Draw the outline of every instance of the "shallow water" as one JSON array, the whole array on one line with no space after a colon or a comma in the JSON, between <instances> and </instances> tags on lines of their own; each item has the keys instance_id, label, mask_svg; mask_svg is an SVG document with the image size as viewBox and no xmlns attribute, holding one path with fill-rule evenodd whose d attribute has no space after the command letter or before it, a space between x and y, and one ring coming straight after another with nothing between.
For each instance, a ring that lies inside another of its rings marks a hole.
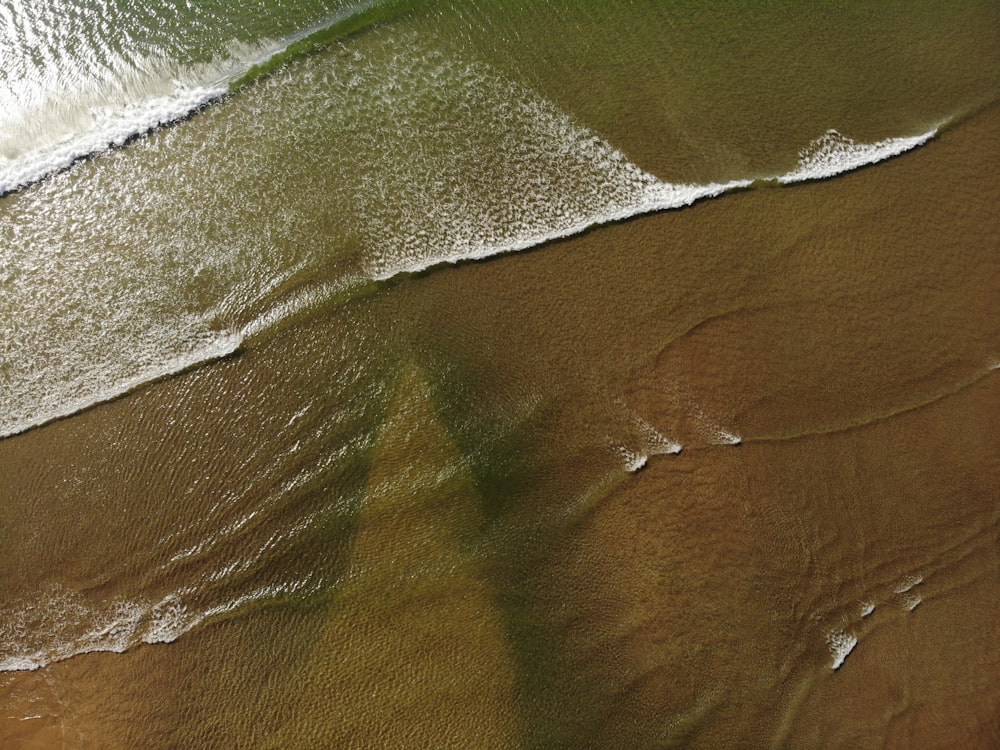
<instances>
[{"instance_id":1,"label":"shallow water","mask_svg":"<svg viewBox=\"0 0 1000 750\"><path fill-rule=\"evenodd\" d=\"M57 6L75 25L58 25L42 10L3 5L6 118L0 131L0 212L0 505L0 669L0 736L8 747L240 747L385 746L624 747L813 746L822 735L838 746L989 745L996 736L997 436L1000 276L996 221L1000 26L993 3L830 8L788 2L754 10L626 3L481 3L456 7L442 3Z\"/></svg>"}]
</instances>

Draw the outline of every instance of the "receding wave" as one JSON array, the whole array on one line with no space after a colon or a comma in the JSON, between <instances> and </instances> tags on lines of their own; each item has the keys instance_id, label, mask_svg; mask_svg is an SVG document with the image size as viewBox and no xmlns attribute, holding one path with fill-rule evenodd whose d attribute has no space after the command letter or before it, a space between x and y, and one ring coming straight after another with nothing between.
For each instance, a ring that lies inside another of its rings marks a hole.
<instances>
[{"instance_id":1,"label":"receding wave","mask_svg":"<svg viewBox=\"0 0 1000 750\"><path fill-rule=\"evenodd\" d=\"M513 128L513 135L528 146L525 163L545 164L545 154L556 154L586 179L565 193L563 182L545 183L540 173L523 176L537 191L522 194L513 223L507 213L484 214L481 205L444 200L405 171L396 176L411 181L400 197L412 202L406 211L375 213L369 231L380 234L379 254L370 256L366 267L371 280L387 279L442 264L523 250L609 222L647 213L675 209L757 184L774 185L774 179L746 179L701 185L679 185L662 181L630 162L624 155L548 103L521 90L507 89L505 95L516 93L524 121ZM198 591L180 591L162 598L133 597L95 603L67 591L56 591L34 602L7 603L6 630L0 630L0 671L35 670L76 655L100 651L121 653L139 644L172 642L203 623L288 595L296 585L270 584L246 590L234 597L206 603ZM333 295L344 293L344 285L331 282L295 289L231 332L222 331L165 360L151 356L129 376L110 380L100 375L33 403L30 392L24 393L24 406L13 421L0 424L1 438L111 398L156 379L232 353L245 341ZM776 181L784 184L829 177L899 154L932 138L935 133L867 145L850 142L850 157L836 161L837 170L815 157L831 139L825 136L804 150L799 166ZM272 276L268 284L249 293L230 292L229 304L240 307L251 297L264 301L296 272L306 271L307 260L291 271ZM621 449L626 470L639 470L653 452L678 452L681 447L661 437L641 452ZM839 668L856 643L849 635L834 634L829 640L833 669ZM476 80L477 97L489 89ZM428 208L419 201L429 199L437 202ZM439 85L455 83L445 77ZM422 222L428 216L434 226Z\"/></svg>"},{"instance_id":2,"label":"receding wave","mask_svg":"<svg viewBox=\"0 0 1000 750\"><path fill-rule=\"evenodd\" d=\"M201 618L188 611L181 598L171 595L159 601L118 599L100 607L90 606L81 597L64 590L56 589L30 603L8 604L5 608L4 624L0 629L0 672L33 671L76 655L101 651L121 653L140 642L159 643L172 641L195 626Z\"/></svg>"}]
</instances>

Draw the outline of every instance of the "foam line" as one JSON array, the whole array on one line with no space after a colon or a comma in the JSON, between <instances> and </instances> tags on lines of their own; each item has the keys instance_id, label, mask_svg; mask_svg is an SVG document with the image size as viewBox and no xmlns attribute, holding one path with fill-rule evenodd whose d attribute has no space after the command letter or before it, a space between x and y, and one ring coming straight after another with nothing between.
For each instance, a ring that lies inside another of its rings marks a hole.
<instances>
[{"instance_id":1,"label":"foam line","mask_svg":"<svg viewBox=\"0 0 1000 750\"><path fill-rule=\"evenodd\" d=\"M605 212L534 234L516 239L506 244L492 244L487 240L454 246L450 250L427 259L405 262L388 269L370 268L373 280L384 281L400 275L418 273L439 265L452 264L470 260L479 260L498 255L530 249L557 240L580 234L591 228L621 221L641 215L685 207L707 198L716 197L724 193L752 186L753 180L735 180L727 183L703 185L676 185L668 183L658 183L651 186L642 200L636 204L613 207Z\"/></svg>"},{"instance_id":2,"label":"foam line","mask_svg":"<svg viewBox=\"0 0 1000 750\"><path fill-rule=\"evenodd\" d=\"M138 643L164 643L173 641L205 619L189 611L179 596L170 595L158 602L119 599L98 607L88 605L78 596L65 592L54 592L39 602L33 602L19 609L5 611L5 620L10 623L7 630L0 630L0 672L34 671L77 655L98 652L122 653Z\"/></svg>"},{"instance_id":3,"label":"foam line","mask_svg":"<svg viewBox=\"0 0 1000 750\"><path fill-rule=\"evenodd\" d=\"M939 133L940 124L923 134L911 137L891 138L871 144L859 143L835 130L831 129L800 152L800 161L796 169L775 179L782 184L789 184L826 179L892 158L922 145L935 137Z\"/></svg>"},{"instance_id":4,"label":"foam line","mask_svg":"<svg viewBox=\"0 0 1000 750\"><path fill-rule=\"evenodd\" d=\"M29 417L7 424L0 422L0 439L15 435L115 399L149 383L183 372L197 366L226 357L238 351L243 342L243 336L225 332L205 346L144 368L134 375L90 393L83 397L66 401L60 400L40 404Z\"/></svg>"},{"instance_id":5,"label":"foam line","mask_svg":"<svg viewBox=\"0 0 1000 750\"><path fill-rule=\"evenodd\" d=\"M606 211L501 244L492 244L487 240L475 241L451 247L431 258L401 263L390 268L370 268L371 275L374 280L386 280L395 276L421 272L439 265L451 264L525 250L550 242L582 233L593 227L622 221L636 216L687 207L697 202L734 191L776 183L785 185L829 179L897 156L923 145L937 136L940 125L918 136L891 138L872 144L859 143L831 129L800 152L800 162L794 170L776 177L732 180L728 182L700 185L667 183L641 172L650 182L636 203L613 206ZM740 443L739 438L733 436L732 443Z\"/></svg>"}]
</instances>

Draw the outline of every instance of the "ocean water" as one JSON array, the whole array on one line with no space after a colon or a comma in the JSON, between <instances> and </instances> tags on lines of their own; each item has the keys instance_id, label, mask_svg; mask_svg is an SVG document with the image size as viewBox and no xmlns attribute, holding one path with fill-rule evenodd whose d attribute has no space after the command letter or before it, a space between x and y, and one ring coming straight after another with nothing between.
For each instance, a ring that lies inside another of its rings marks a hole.
<instances>
[{"instance_id":1,"label":"ocean water","mask_svg":"<svg viewBox=\"0 0 1000 750\"><path fill-rule=\"evenodd\" d=\"M993 2L871 4L574 2L0 2L0 736L7 747L400 747L637 747L800 746L839 710L860 712L855 731L868 737L987 746L996 733L995 645L978 672L953 671L995 623L997 560L995 382L1000 353L996 152L1000 85L1000 13ZM906 665L909 685L859 708L841 681L869 677L884 663ZM947 612L961 612L965 639L938 662L899 649L946 635ZM935 734L959 706L945 686L964 681L979 697L952 736ZM939 449L947 469L929 470Z\"/></svg>"}]
</instances>

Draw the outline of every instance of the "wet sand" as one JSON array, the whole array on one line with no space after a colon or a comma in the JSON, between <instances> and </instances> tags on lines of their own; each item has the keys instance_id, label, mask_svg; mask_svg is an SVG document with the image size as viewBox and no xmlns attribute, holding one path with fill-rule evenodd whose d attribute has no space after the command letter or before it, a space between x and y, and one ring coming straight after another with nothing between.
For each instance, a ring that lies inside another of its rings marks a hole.
<instances>
[{"instance_id":1,"label":"wet sand","mask_svg":"<svg viewBox=\"0 0 1000 750\"><path fill-rule=\"evenodd\" d=\"M903 158L823 183L755 190L595 230L535 251L430 271L285 331L232 358L0 443L4 544L30 566L3 574L4 591L30 597L33 583L60 577L91 592L124 590L166 562L179 541L122 568L118 562L166 539L171 524L190 524L192 538L242 518L260 497L282 498L283 475L268 472L278 446L283 467L321 462L346 435L367 440L350 469L302 485L269 517L313 518L311 536L248 573L265 585L275 569L321 565L323 585L315 595L272 599L214 617L171 643L77 657L0 681L0 737L23 746L82 747L312 747L349 734L358 747L994 747L1000 698L998 511L1000 374L999 113L994 106ZM325 382L349 408L357 392L376 392L351 429L323 431L324 409L305 412L311 431L285 425ZM169 570L179 584L212 572L208 560ZM250 479L254 489L217 512L208 502ZM268 529L249 523L240 543L266 548ZM858 641L835 671L835 645ZM351 353L365 352L360 375L349 366ZM625 466L644 453L649 463L635 474ZM685 446L680 455L660 454L673 441ZM331 496L344 507L324 516Z\"/></svg>"}]
</instances>

